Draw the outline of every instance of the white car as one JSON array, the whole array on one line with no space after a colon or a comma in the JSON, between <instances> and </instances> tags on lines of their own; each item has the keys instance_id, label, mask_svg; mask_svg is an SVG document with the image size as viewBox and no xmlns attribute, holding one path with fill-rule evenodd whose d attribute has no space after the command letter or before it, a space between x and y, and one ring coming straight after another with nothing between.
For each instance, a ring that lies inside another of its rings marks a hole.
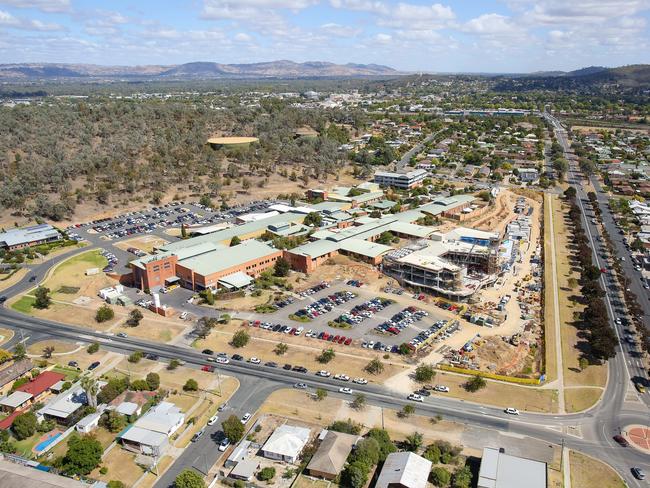
<instances>
[{"instance_id":1,"label":"white car","mask_svg":"<svg viewBox=\"0 0 650 488\"><path fill-rule=\"evenodd\" d=\"M304 383L296 383L295 385L294 383L294 388L297 389L306 389L307 387L308 386Z\"/></svg>"},{"instance_id":2,"label":"white car","mask_svg":"<svg viewBox=\"0 0 650 488\"><path fill-rule=\"evenodd\" d=\"M347 387L343 387L339 389L339 392L345 394L352 394L353 392L353 390Z\"/></svg>"},{"instance_id":3,"label":"white car","mask_svg":"<svg viewBox=\"0 0 650 488\"><path fill-rule=\"evenodd\" d=\"M180 314L180 319L182 320L186 320L188 316L188 312L185 311Z\"/></svg>"},{"instance_id":4,"label":"white car","mask_svg":"<svg viewBox=\"0 0 650 488\"><path fill-rule=\"evenodd\" d=\"M250 419L252 415L249 413L245 413L241 419L241 423L244 424L246 424Z\"/></svg>"},{"instance_id":5,"label":"white car","mask_svg":"<svg viewBox=\"0 0 650 488\"><path fill-rule=\"evenodd\" d=\"M353 381L353 383L364 385L368 383L368 380L364 378L354 378Z\"/></svg>"},{"instance_id":6,"label":"white car","mask_svg":"<svg viewBox=\"0 0 650 488\"><path fill-rule=\"evenodd\" d=\"M511 407L509 407L505 409L504 412L511 415L519 415L519 413L518 409Z\"/></svg>"},{"instance_id":7,"label":"white car","mask_svg":"<svg viewBox=\"0 0 650 488\"><path fill-rule=\"evenodd\" d=\"M450 392L449 387L442 385L435 385L433 389L438 392Z\"/></svg>"},{"instance_id":8,"label":"white car","mask_svg":"<svg viewBox=\"0 0 650 488\"><path fill-rule=\"evenodd\" d=\"M255 357L251 357L249 360L250 363L255 364L260 364L261 362L261 360L260 359Z\"/></svg>"},{"instance_id":9,"label":"white car","mask_svg":"<svg viewBox=\"0 0 650 488\"><path fill-rule=\"evenodd\" d=\"M322 370L316 373L319 376L323 377L327 377L331 376L331 374L330 372L325 370Z\"/></svg>"},{"instance_id":10,"label":"white car","mask_svg":"<svg viewBox=\"0 0 650 488\"><path fill-rule=\"evenodd\" d=\"M226 357L217 357L216 360L217 363L222 364L229 364L230 360Z\"/></svg>"},{"instance_id":11,"label":"white car","mask_svg":"<svg viewBox=\"0 0 650 488\"><path fill-rule=\"evenodd\" d=\"M207 425L210 426L214 425L218 420L218 416L217 415L213 415L207 422Z\"/></svg>"},{"instance_id":12,"label":"white car","mask_svg":"<svg viewBox=\"0 0 650 488\"><path fill-rule=\"evenodd\" d=\"M219 444L218 450L222 452L226 450L230 444L230 440L228 438L224 438Z\"/></svg>"},{"instance_id":13,"label":"white car","mask_svg":"<svg viewBox=\"0 0 650 488\"><path fill-rule=\"evenodd\" d=\"M342 381L349 381L350 379L350 377L344 374L338 374L334 376L334 380L335 379Z\"/></svg>"},{"instance_id":14,"label":"white car","mask_svg":"<svg viewBox=\"0 0 650 488\"><path fill-rule=\"evenodd\" d=\"M414 401L421 402L423 402L423 397L420 395L416 393L411 393L413 394L408 395L407 399Z\"/></svg>"}]
</instances>

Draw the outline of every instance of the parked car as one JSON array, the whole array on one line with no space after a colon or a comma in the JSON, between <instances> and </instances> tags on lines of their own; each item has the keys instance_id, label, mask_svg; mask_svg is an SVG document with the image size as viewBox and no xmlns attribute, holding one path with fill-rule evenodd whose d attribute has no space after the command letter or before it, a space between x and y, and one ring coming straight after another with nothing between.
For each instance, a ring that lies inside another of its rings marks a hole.
<instances>
[{"instance_id":1,"label":"parked car","mask_svg":"<svg viewBox=\"0 0 650 488\"><path fill-rule=\"evenodd\" d=\"M210 349L204 349L203 351L202 349L202 354L211 355L215 354L214 353L214 351Z\"/></svg>"},{"instance_id":2,"label":"parked car","mask_svg":"<svg viewBox=\"0 0 650 488\"><path fill-rule=\"evenodd\" d=\"M349 381L350 379L350 377L344 374L336 374L333 378L341 381Z\"/></svg>"},{"instance_id":3,"label":"parked car","mask_svg":"<svg viewBox=\"0 0 650 488\"><path fill-rule=\"evenodd\" d=\"M408 395L407 399L410 400L418 402L423 402L423 398L420 394L416 393L411 393L413 394Z\"/></svg>"},{"instance_id":4,"label":"parked car","mask_svg":"<svg viewBox=\"0 0 650 488\"><path fill-rule=\"evenodd\" d=\"M329 371L323 370L321 370L315 374L318 376L324 377L328 377L332 375L331 374Z\"/></svg>"},{"instance_id":5,"label":"parked car","mask_svg":"<svg viewBox=\"0 0 650 488\"><path fill-rule=\"evenodd\" d=\"M117 334L117 337L126 338L128 337L128 334L123 332L121 332Z\"/></svg>"},{"instance_id":6,"label":"parked car","mask_svg":"<svg viewBox=\"0 0 650 488\"><path fill-rule=\"evenodd\" d=\"M306 389L307 387L308 386L304 383L296 383L295 385L294 383L294 388L299 389Z\"/></svg>"},{"instance_id":7,"label":"parked car","mask_svg":"<svg viewBox=\"0 0 650 488\"><path fill-rule=\"evenodd\" d=\"M205 429L203 428L196 433L195 433L191 440L191 442L195 442L199 439L201 438L205 431Z\"/></svg>"},{"instance_id":8,"label":"parked car","mask_svg":"<svg viewBox=\"0 0 650 488\"><path fill-rule=\"evenodd\" d=\"M227 437L223 439L219 444L218 450L222 452L226 450L230 444L230 441Z\"/></svg>"},{"instance_id":9,"label":"parked car","mask_svg":"<svg viewBox=\"0 0 650 488\"><path fill-rule=\"evenodd\" d=\"M222 364L229 364L229 359L225 357L217 357L216 360L217 363Z\"/></svg>"},{"instance_id":10,"label":"parked car","mask_svg":"<svg viewBox=\"0 0 650 488\"><path fill-rule=\"evenodd\" d=\"M343 388L339 388L339 392L345 394L352 394L353 392L353 390L347 387L341 387Z\"/></svg>"},{"instance_id":11,"label":"parked car","mask_svg":"<svg viewBox=\"0 0 650 488\"><path fill-rule=\"evenodd\" d=\"M252 416L250 413L246 413L242 416L241 421L242 422L240 423L245 424L249 421Z\"/></svg>"},{"instance_id":12,"label":"parked car","mask_svg":"<svg viewBox=\"0 0 650 488\"><path fill-rule=\"evenodd\" d=\"M261 360L256 357L251 357L249 360L250 363L253 364L260 364L261 362Z\"/></svg>"},{"instance_id":13,"label":"parked car","mask_svg":"<svg viewBox=\"0 0 650 488\"><path fill-rule=\"evenodd\" d=\"M351 381L353 381L353 383L360 384L364 385L368 383L368 380L364 378L355 378Z\"/></svg>"},{"instance_id":14,"label":"parked car","mask_svg":"<svg viewBox=\"0 0 650 488\"><path fill-rule=\"evenodd\" d=\"M433 389L434 391L441 392L450 392L449 387L442 385L435 385Z\"/></svg>"},{"instance_id":15,"label":"parked car","mask_svg":"<svg viewBox=\"0 0 650 488\"><path fill-rule=\"evenodd\" d=\"M93 370L97 368L100 364L100 362L99 361L95 361L88 366L88 370Z\"/></svg>"},{"instance_id":16,"label":"parked car","mask_svg":"<svg viewBox=\"0 0 650 488\"><path fill-rule=\"evenodd\" d=\"M242 361L244 359L243 356L242 356L238 354L234 354L231 358L234 360L238 361Z\"/></svg>"}]
</instances>

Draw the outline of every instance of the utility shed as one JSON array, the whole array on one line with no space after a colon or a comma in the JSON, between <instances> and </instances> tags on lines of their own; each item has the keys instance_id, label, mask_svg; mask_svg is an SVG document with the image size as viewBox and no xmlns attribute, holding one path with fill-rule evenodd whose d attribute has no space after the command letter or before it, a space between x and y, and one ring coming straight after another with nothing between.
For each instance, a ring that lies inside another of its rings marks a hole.
<instances>
[{"instance_id":1,"label":"utility shed","mask_svg":"<svg viewBox=\"0 0 650 488\"><path fill-rule=\"evenodd\" d=\"M527 488L547 488L547 468L546 463L510 455L493 448L484 448L479 474L477 488L521 488L523 479Z\"/></svg>"},{"instance_id":2,"label":"utility shed","mask_svg":"<svg viewBox=\"0 0 650 488\"><path fill-rule=\"evenodd\" d=\"M388 455L375 486L375 488L426 488L428 478L432 465L430 461L418 455L411 452L396 452Z\"/></svg>"}]
</instances>

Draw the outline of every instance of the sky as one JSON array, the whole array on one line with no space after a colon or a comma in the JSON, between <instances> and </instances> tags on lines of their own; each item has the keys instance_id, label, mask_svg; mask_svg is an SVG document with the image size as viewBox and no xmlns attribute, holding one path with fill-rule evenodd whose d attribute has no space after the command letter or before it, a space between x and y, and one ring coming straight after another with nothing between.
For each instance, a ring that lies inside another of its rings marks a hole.
<instances>
[{"instance_id":1,"label":"sky","mask_svg":"<svg viewBox=\"0 0 650 488\"><path fill-rule=\"evenodd\" d=\"M373 63L386 65L402 71L449 72L531 72L543 70L570 70L588 66L615 66L650 62L650 0L450 0L439 3L421 0L7 0L0 0L0 63L49 62L113 65L176 64L195 61L209 61L223 63L245 63L286 59L296 61L327 61L337 63Z\"/></svg>"}]
</instances>

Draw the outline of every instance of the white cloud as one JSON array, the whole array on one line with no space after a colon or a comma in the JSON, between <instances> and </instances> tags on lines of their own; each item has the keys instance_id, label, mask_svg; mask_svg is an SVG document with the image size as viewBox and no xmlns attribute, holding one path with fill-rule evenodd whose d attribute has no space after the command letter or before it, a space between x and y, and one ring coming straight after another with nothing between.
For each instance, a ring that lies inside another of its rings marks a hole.
<instances>
[{"instance_id":1,"label":"white cloud","mask_svg":"<svg viewBox=\"0 0 650 488\"><path fill-rule=\"evenodd\" d=\"M0 5L5 5L18 8L33 8L44 12L53 13L62 13L71 11L71 7L70 0L0 0Z\"/></svg>"},{"instance_id":2,"label":"white cloud","mask_svg":"<svg viewBox=\"0 0 650 488\"><path fill-rule=\"evenodd\" d=\"M8 12L4 11L0 11L0 26L2 27L25 30L38 31L57 31L64 30L64 27L55 23L47 23L39 20L35 20L20 18L14 16Z\"/></svg>"},{"instance_id":3,"label":"white cloud","mask_svg":"<svg viewBox=\"0 0 650 488\"><path fill-rule=\"evenodd\" d=\"M320 26L320 30L326 34L339 37L354 37L361 33L362 29L356 28L351 26L343 25L335 23L327 23Z\"/></svg>"},{"instance_id":4,"label":"white cloud","mask_svg":"<svg viewBox=\"0 0 650 488\"><path fill-rule=\"evenodd\" d=\"M245 33L239 32L234 36L234 40L238 42L245 42L247 43L252 41L252 37L249 35Z\"/></svg>"},{"instance_id":5,"label":"white cloud","mask_svg":"<svg viewBox=\"0 0 650 488\"><path fill-rule=\"evenodd\" d=\"M498 14L493 13L489 14L485 14L470 20L463 25L463 30L467 32L483 36L504 37L520 37L523 33L522 28L514 23L509 17Z\"/></svg>"},{"instance_id":6,"label":"white cloud","mask_svg":"<svg viewBox=\"0 0 650 488\"><path fill-rule=\"evenodd\" d=\"M374 40L378 43L383 44L387 44L391 42L393 38L392 35L385 33L380 33L376 35L375 34Z\"/></svg>"}]
</instances>

